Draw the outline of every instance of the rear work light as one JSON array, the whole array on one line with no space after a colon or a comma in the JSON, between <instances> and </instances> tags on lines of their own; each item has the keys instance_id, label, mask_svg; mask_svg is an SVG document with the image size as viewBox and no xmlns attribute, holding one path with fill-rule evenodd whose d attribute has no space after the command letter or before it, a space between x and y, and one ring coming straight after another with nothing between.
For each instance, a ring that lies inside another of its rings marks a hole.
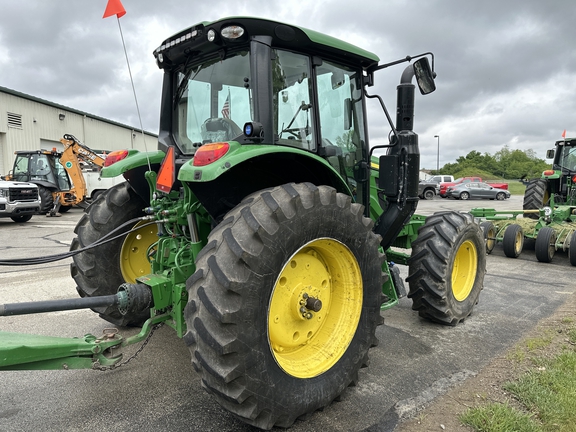
<instances>
[{"instance_id":1,"label":"rear work light","mask_svg":"<svg viewBox=\"0 0 576 432\"><path fill-rule=\"evenodd\" d=\"M226 27L221 30L221 36L226 39L237 39L243 36L244 32L244 28L241 27L236 25L231 25Z\"/></svg>"},{"instance_id":2,"label":"rear work light","mask_svg":"<svg viewBox=\"0 0 576 432\"><path fill-rule=\"evenodd\" d=\"M228 151L230 147L228 143L224 142L217 142L203 145L198 149L194 155L193 162L193 166L205 166L210 164L216 161L225 155Z\"/></svg>"},{"instance_id":3,"label":"rear work light","mask_svg":"<svg viewBox=\"0 0 576 432\"><path fill-rule=\"evenodd\" d=\"M107 155L104 164L105 167L111 166L113 164L121 160L122 160L128 156L128 150L119 150L111 152Z\"/></svg>"}]
</instances>

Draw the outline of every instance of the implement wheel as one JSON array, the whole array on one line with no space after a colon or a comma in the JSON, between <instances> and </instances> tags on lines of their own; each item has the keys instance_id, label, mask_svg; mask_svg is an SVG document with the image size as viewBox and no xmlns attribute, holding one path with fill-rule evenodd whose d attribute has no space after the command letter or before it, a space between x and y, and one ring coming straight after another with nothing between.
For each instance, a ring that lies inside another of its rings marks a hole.
<instances>
[{"instance_id":1,"label":"implement wheel","mask_svg":"<svg viewBox=\"0 0 576 432\"><path fill-rule=\"evenodd\" d=\"M576 266L576 231L572 233L570 237L570 241L568 250L568 254L570 263L572 266Z\"/></svg>"},{"instance_id":2,"label":"implement wheel","mask_svg":"<svg viewBox=\"0 0 576 432\"><path fill-rule=\"evenodd\" d=\"M548 190L548 183L546 179L535 179L530 181L525 190L523 202L523 210L536 210L540 209L546 205L550 198ZM524 217L535 219L539 219L539 213L526 213Z\"/></svg>"},{"instance_id":3,"label":"implement wheel","mask_svg":"<svg viewBox=\"0 0 576 432\"><path fill-rule=\"evenodd\" d=\"M77 285L77 291L81 297L90 297L116 294L118 287L125 282L135 283L135 277L150 273L150 266L145 256L148 248L157 238L150 235L150 227L144 227L137 232L91 249L74 256L71 266L71 273ZM144 215L142 211L146 204L133 190L127 181L111 188L89 206L75 228L77 237L73 239L70 250L80 249L102 238L116 228L133 219ZM115 306L94 309L104 319L118 326L140 325L149 317L149 313L121 315ZM137 220L122 229L123 233L137 225Z\"/></svg>"},{"instance_id":4,"label":"implement wheel","mask_svg":"<svg viewBox=\"0 0 576 432\"><path fill-rule=\"evenodd\" d=\"M486 245L486 253L489 254L492 252L497 242L496 237L496 229L493 223L488 221L480 223L480 227L483 232Z\"/></svg>"},{"instance_id":5,"label":"implement wheel","mask_svg":"<svg viewBox=\"0 0 576 432\"><path fill-rule=\"evenodd\" d=\"M504 254L510 258L517 258L521 253L523 248L524 242L524 238L523 231L521 226L517 224L510 224L505 230L502 242Z\"/></svg>"},{"instance_id":6,"label":"implement wheel","mask_svg":"<svg viewBox=\"0 0 576 432\"><path fill-rule=\"evenodd\" d=\"M544 227L539 230L536 238L535 247L535 254L538 261L542 262L547 263L551 262L556 250L555 244L556 242L556 234L553 228L548 227Z\"/></svg>"},{"instance_id":7,"label":"implement wheel","mask_svg":"<svg viewBox=\"0 0 576 432\"><path fill-rule=\"evenodd\" d=\"M252 194L229 213L211 233L207 244L197 257L197 270L188 280L189 301L184 311L188 331L184 338L191 349L193 364L202 377L202 384L223 407L249 424L265 429L275 426L288 427L299 417L328 405L349 386L356 383L359 369L367 363L368 349L376 344L375 329L382 321L380 315L383 255L379 251L379 237L372 232L372 221L362 215L363 207L352 203L350 197L325 186L316 186L307 183L284 185Z\"/></svg>"},{"instance_id":8,"label":"implement wheel","mask_svg":"<svg viewBox=\"0 0 576 432\"><path fill-rule=\"evenodd\" d=\"M470 315L482 289L486 265L485 241L480 227L469 213L445 212L435 214L427 218L425 224L419 228L418 237L412 244L412 252L409 262L409 275L407 279L411 289L408 295L413 301L412 309L417 310L421 317L447 325L456 325Z\"/></svg>"}]
</instances>

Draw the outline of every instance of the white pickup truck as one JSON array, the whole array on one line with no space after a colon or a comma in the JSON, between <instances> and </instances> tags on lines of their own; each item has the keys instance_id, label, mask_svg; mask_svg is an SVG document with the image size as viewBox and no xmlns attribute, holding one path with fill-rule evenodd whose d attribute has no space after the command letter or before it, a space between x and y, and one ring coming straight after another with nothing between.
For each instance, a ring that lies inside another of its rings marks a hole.
<instances>
[{"instance_id":1,"label":"white pickup truck","mask_svg":"<svg viewBox=\"0 0 576 432\"><path fill-rule=\"evenodd\" d=\"M117 184L125 181L125 178L122 176L111 178L104 178L100 177L98 170L94 170L83 168L82 170L86 185L86 199L89 201L93 201L101 194L111 187Z\"/></svg>"},{"instance_id":2,"label":"white pickup truck","mask_svg":"<svg viewBox=\"0 0 576 432\"><path fill-rule=\"evenodd\" d=\"M24 182L8 181L0 180L0 217L9 217L15 222L26 222L30 220L34 214L39 213L41 203L37 185L30 183Z\"/></svg>"}]
</instances>

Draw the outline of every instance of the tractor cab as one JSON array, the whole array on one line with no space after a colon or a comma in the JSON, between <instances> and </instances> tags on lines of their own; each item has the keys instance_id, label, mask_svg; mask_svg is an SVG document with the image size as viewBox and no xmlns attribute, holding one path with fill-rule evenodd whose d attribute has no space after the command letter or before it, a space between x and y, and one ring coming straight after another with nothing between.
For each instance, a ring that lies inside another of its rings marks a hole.
<instances>
[{"instance_id":1,"label":"tractor cab","mask_svg":"<svg viewBox=\"0 0 576 432\"><path fill-rule=\"evenodd\" d=\"M51 190L68 190L72 187L68 174L58 159L58 154L43 150L38 151L17 151L13 169L13 177L15 181L31 182L42 186Z\"/></svg>"},{"instance_id":2,"label":"tractor cab","mask_svg":"<svg viewBox=\"0 0 576 432\"><path fill-rule=\"evenodd\" d=\"M552 205L565 204L572 205L576 205L576 139L568 138L569 139L560 140L555 143L555 150L548 150L546 154L547 158L553 158L552 169L543 172L541 181L546 190L541 204Z\"/></svg>"},{"instance_id":3,"label":"tractor cab","mask_svg":"<svg viewBox=\"0 0 576 432\"><path fill-rule=\"evenodd\" d=\"M166 40L154 52L158 65L165 72L158 148L166 152L168 147L176 146L176 163L195 157L194 168L187 174L189 167L185 165L178 178L191 181L191 189L216 219L238 203L240 198L253 192L250 188L272 187L291 181L307 181L317 184L328 184L368 206L370 169L364 86L372 84L374 71L380 68L376 55L340 40L305 29L272 21L249 18L228 18L215 22L198 24ZM220 182L210 175L211 184L207 188L201 184L207 175L201 165L215 161L220 155L230 151L231 143L239 143L238 153L251 151L250 161L240 168L240 161L226 165L217 175L225 174Z\"/></svg>"}]
</instances>

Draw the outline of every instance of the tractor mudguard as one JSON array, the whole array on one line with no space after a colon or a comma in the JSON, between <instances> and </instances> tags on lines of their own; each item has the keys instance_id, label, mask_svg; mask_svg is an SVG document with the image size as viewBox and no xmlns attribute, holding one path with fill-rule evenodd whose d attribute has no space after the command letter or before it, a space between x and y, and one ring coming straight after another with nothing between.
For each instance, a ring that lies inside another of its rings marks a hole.
<instances>
[{"instance_id":1,"label":"tractor mudguard","mask_svg":"<svg viewBox=\"0 0 576 432\"><path fill-rule=\"evenodd\" d=\"M291 154L301 156L307 158L314 164L318 165L318 170L327 170L331 178L338 179L339 184L334 186L339 191L352 195L348 186L342 179L340 174L324 159L312 153L295 148L286 146L255 144L253 145L244 144L234 141L227 142L229 149L218 158L211 159L208 163L202 166L198 166L194 165L194 158L184 164L181 168L178 174L178 180L185 182L210 182L245 162L254 160L267 155L280 154ZM197 150L197 155L205 149L210 149L209 145L205 145Z\"/></svg>"},{"instance_id":2,"label":"tractor mudguard","mask_svg":"<svg viewBox=\"0 0 576 432\"><path fill-rule=\"evenodd\" d=\"M147 152L140 152L139 150L132 149L127 150L128 154L125 158L121 159L109 166L104 167L101 172L101 176L107 178L116 177L126 172L140 167L156 164L160 164L165 157L165 153L159 150Z\"/></svg>"}]
</instances>

